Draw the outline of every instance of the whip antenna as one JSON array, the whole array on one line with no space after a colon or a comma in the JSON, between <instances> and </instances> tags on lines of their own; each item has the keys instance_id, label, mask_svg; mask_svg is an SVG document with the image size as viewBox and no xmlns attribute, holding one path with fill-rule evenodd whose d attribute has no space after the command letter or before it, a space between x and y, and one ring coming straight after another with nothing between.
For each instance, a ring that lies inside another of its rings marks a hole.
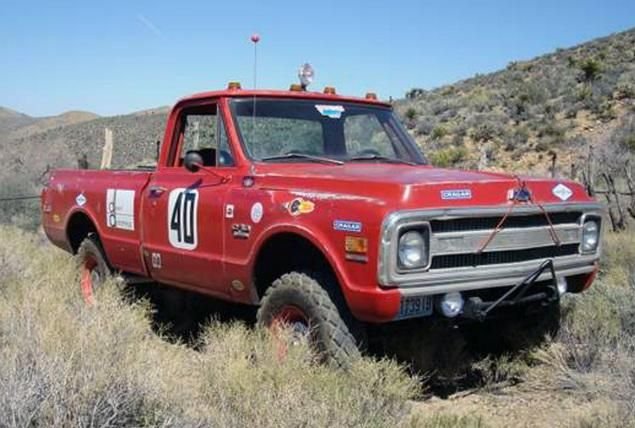
<instances>
[{"instance_id":1,"label":"whip antenna","mask_svg":"<svg viewBox=\"0 0 635 428\"><path fill-rule=\"evenodd\" d=\"M250 39L253 44L254 48L253 53L253 90L257 89L257 45L260 40L260 36L257 32L251 35ZM252 118L252 134L255 144L256 134L256 96L254 93L253 97Z\"/></svg>"}]
</instances>

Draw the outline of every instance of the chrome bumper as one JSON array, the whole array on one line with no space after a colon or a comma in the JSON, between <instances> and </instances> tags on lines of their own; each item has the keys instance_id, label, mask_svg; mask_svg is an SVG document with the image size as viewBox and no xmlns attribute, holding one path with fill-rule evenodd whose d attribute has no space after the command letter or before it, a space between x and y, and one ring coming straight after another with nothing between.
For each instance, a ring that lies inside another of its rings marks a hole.
<instances>
[{"instance_id":1,"label":"chrome bumper","mask_svg":"<svg viewBox=\"0 0 635 428\"><path fill-rule=\"evenodd\" d=\"M413 226L429 224L430 220L445 220L474 217L500 217L507 211L508 207L486 208L477 208L437 210L403 211L393 213L387 217L383 224L378 264L378 282L385 287L399 287L404 296L415 295L431 295L449 292L509 286L516 284L532 272L548 258L539 258L511 263L494 264L445 268L430 268L408 271L400 270L397 265L397 247L400 231ZM554 244L548 227L511 228L500 231L484 252L502 252L546 247ZM430 233L430 257L470 253L475 253L484 239L491 234L492 229ZM562 244L574 245L580 242L582 221L585 216L590 215L601 216L603 207L599 204L589 204L572 203L564 204L544 205L548 213L567 212L579 212L583 213L579 223L568 223L556 225L555 229ZM553 257L554 267L558 276L570 276L592 272L599 257L600 247L592 254L575 254ZM513 216L538 214L542 213L537 206L518 206L513 212ZM546 279L547 274L543 274L538 280Z\"/></svg>"}]
</instances>

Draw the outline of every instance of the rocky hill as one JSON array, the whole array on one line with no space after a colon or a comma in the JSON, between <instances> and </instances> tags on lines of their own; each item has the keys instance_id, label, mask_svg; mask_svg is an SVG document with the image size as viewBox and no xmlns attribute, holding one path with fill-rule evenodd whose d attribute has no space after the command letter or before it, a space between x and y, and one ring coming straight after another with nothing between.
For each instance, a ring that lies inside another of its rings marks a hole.
<instances>
[{"instance_id":1,"label":"rocky hill","mask_svg":"<svg viewBox=\"0 0 635 428\"><path fill-rule=\"evenodd\" d=\"M609 157L608 162L617 168L623 168L623 162L617 162L631 156L635 148L635 29L524 61L510 62L506 69L486 75L477 75L472 78L432 90L413 89L407 93L405 99L396 102L396 107L407 125L432 162L444 166L514 170L536 174L550 173L551 159L556 156L556 175L578 175L576 168L585 164L590 146L598 151L597 157Z\"/></svg>"},{"instance_id":2,"label":"rocky hill","mask_svg":"<svg viewBox=\"0 0 635 428\"><path fill-rule=\"evenodd\" d=\"M504 70L471 78L432 90L412 89L402 99L394 101L395 107L413 136L433 164L452 167L502 170L541 175L567 176L578 179L598 180L604 171L618 174L618 186L625 187L626 170L633 176L635 145L635 29L523 61L510 62ZM126 115L100 118L86 112L70 112L52 118L35 118L0 107L0 194L33 193L39 189L41 175L50 168L76 165L85 154L91 168L99 165L106 126L114 132L113 167L128 167L152 162L156 154L156 142L161 139L168 108L163 107Z\"/></svg>"}]
</instances>

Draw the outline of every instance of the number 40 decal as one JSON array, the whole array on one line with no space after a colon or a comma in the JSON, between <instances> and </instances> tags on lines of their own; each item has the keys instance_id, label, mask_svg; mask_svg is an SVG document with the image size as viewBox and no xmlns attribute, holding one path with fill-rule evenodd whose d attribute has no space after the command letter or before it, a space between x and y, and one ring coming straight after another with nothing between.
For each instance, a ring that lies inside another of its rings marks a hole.
<instances>
[{"instance_id":1,"label":"number 40 decal","mask_svg":"<svg viewBox=\"0 0 635 428\"><path fill-rule=\"evenodd\" d=\"M194 250L197 246L198 239L197 228L198 196L198 191L192 189L178 188L171 191L169 196L168 211L168 235L170 244L174 247L189 250Z\"/></svg>"}]
</instances>

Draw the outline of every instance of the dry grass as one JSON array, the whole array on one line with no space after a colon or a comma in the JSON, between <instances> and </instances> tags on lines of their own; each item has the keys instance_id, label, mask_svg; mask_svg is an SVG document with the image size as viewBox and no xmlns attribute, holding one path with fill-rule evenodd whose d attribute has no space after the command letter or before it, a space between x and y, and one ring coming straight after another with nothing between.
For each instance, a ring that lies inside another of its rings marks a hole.
<instances>
[{"instance_id":1,"label":"dry grass","mask_svg":"<svg viewBox=\"0 0 635 428\"><path fill-rule=\"evenodd\" d=\"M561 332L552 344L535 352L533 356L541 364L529 373L529 382L534 386L538 386L577 396L582 400L608 400L612 405L582 416L577 425L586 427L603 426L635 426L635 231L619 235L611 234L606 236L602 273L591 289L582 295L570 296L564 303L564 320Z\"/></svg>"},{"instance_id":2,"label":"dry grass","mask_svg":"<svg viewBox=\"0 0 635 428\"><path fill-rule=\"evenodd\" d=\"M201 351L162 340L151 330L148 305L124 303L111 288L104 289L95 308L84 307L78 295L76 270L73 261L66 255L42 244L39 237L9 228L0 228L0 426L14 427L31 426L306 426L394 426L403 421L409 407L408 400L417 397L419 384L394 362L360 359L346 374L313 363L306 346L295 346L283 361L279 360L276 342L269 339L266 333L238 325L211 324L202 337Z\"/></svg>"},{"instance_id":3,"label":"dry grass","mask_svg":"<svg viewBox=\"0 0 635 428\"><path fill-rule=\"evenodd\" d=\"M0 226L0 427L37 426L338 426L476 427L497 426L535 414L534 425L555 417L563 427L635 427L635 233L606 236L602 275L588 293L565 298L563 331L549 344L520 356L487 357L471 367L481 380L474 393L439 411L432 405L419 405L417 412L410 412L412 400L420 397L420 383L394 362L360 359L345 373L314 364L306 346L295 346L284 360L279 360L277 343L264 332L240 324L212 323L201 336L199 350L164 340L152 331L149 303L123 301L110 286L101 291L98 307L88 308L82 304L77 291L77 273L74 262L66 254L50 248L40 236ZM489 398L510 393L523 402L536 400L535 405L501 414L501 408ZM569 406L566 416L540 413L550 408L540 397L556 397L564 403L581 403L579 408Z\"/></svg>"}]
</instances>

